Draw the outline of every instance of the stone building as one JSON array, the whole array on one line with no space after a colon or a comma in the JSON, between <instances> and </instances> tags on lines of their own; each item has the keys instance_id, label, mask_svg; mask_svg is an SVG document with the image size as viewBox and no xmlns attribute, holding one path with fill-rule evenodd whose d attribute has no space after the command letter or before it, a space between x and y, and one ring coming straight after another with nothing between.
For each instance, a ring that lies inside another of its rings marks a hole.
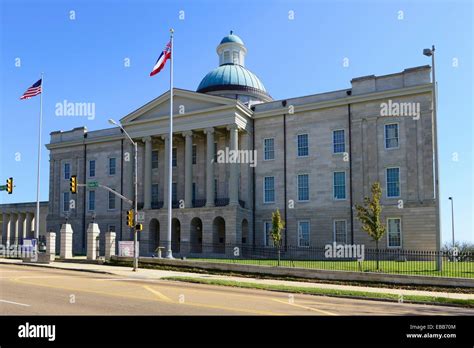
<instances>
[{"instance_id":1,"label":"stone building","mask_svg":"<svg viewBox=\"0 0 474 348\"><path fill-rule=\"evenodd\" d=\"M351 207L369 194L372 183L379 180L383 190L383 218L387 225L387 233L381 242L382 247L412 249L436 249L434 189L430 66L411 68L395 74L354 78L348 89L274 101L258 77L246 68L244 63L247 50L239 37L231 32L218 45L219 66L205 76L196 91L174 89L173 184L173 208L172 241L174 254L205 253L221 253L225 244L270 246L271 213L278 208L286 222L284 244L295 247L322 246L332 242L373 244L362 230ZM132 231L126 226L125 217L130 205L102 188L80 188L74 195L69 192L69 177L76 174L79 183L94 181L106 185L128 197L133 198L133 146L118 128L90 131L83 127L67 131L52 132L49 145L50 158L49 209L46 229L58 231L66 216L74 228L74 253L79 254L85 251L85 228L94 219L103 231L114 230L118 240L132 240ZM139 234L141 254L150 254L166 240L169 97L169 91L122 118L120 123L138 144L139 210L145 213L144 231ZM221 163L220 156L230 150L250 150L247 155L256 153L256 163Z\"/></svg>"}]
</instances>

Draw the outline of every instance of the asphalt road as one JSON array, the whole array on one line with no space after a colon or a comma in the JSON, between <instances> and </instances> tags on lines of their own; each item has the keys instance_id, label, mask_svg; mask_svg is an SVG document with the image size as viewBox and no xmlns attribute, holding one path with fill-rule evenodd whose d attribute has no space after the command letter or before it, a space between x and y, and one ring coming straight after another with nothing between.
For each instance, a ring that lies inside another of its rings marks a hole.
<instances>
[{"instance_id":1,"label":"asphalt road","mask_svg":"<svg viewBox=\"0 0 474 348\"><path fill-rule=\"evenodd\" d=\"M474 310L464 308L350 299L284 293L167 281L163 280L144 280L129 278L118 278L110 275L13 265L0 265L0 315L189 315L373 315L474 315Z\"/></svg>"}]
</instances>

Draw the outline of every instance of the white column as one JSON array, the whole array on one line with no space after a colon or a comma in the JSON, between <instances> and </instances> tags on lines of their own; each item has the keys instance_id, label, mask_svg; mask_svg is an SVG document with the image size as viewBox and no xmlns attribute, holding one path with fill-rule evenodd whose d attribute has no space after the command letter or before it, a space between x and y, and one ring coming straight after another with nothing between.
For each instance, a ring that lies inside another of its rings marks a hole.
<instances>
[{"instance_id":1,"label":"white column","mask_svg":"<svg viewBox=\"0 0 474 348\"><path fill-rule=\"evenodd\" d=\"M229 204L234 205L238 204L238 191L239 193L238 181L240 164L236 163L230 163L229 192ZM234 124L227 127L230 132L230 142L229 151L238 151L238 126ZM229 157L232 158L232 156Z\"/></svg>"},{"instance_id":2,"label":"white column","mask_svg":"<svg viewBox=\"0 0 474 348\"><path fill-rule=\"evenodd\" d=\"M33 214L31 213L26 213L26 216L24 226L24 233L26 233L26 238L29 238L33 236L31 234L32 230L32 224Z\"/></svg>"},{"instance_id":3,"label":"white column","mask_svg":"<svg viewBox=\"0 0 474 348\"><path fill-rule=\"evenodd\" d=\"M110 232L110 231L105 233L105 258L106 260L110 260L112 255L113 257L116 253L115 241L116 239L116 233L114 232Z\"/></svg>"},{"instance_id":4,"label":"white column","mask_svg":"<svg viewBox=\"0 0 474 348\"><path fill-rule=\"evenodd\" d=\"M97 240L99 236L100 232L99 225L96 223L92 222L91 224L90 222L87 231L87 259L90 260L96 260L98 255L97 250L98 241Z\"/></svg>"},{"instance_id":5,"label":"white column","mask_svg":"<svg viewBox=\"0 0 474 348\"><path fill-rule=\"evenodd\" d=\"M2 224L2 243L3 243L8 247L10 244L10 218L9 214L5 213L3 213Z\"/></svg>"},{"instance_id":6,"label":"white column","mask_svg":"<svg viewBox=\"0 0 474 348\"><path fill-rule=\"evenodd\" d=\"M60 235L60 258L63 259L67 259L72 258L72 251L73 231L71 225L66 223L61 226Z\"/></svg>"},{"instance_id":7,"label":"white column","mask_svg":"<svg viewBox=\"0 0 474 348\"><path fill-rule=\"evenodd\" d=\"M152 175L152 141L151 137L146 137L142 139L145 144L145 148L144 173L144 209L151 209L151 197Z\"/></svg>"},{"instance_id":8,"label":"white column","mask_svg":"<svg viewBox=\"0 0 474 348\"><path fill-rule=\"evenodd\" d=\"M21 232L21 238L24 239L28 237L28 236L26 232L26 217L27 213L20 213L19 216L19 224L18 222L19 229Z\"/></svg>"},{"instance_id":9,"label":"white column","mask_svg":"<svg viewBox=\"0 0 474 348\"><path fill-rule=\"evenodd\" d=\"M167 208L168 204L168 175L169 167L168 169L169 163L169 136L167 135L162 135L162 139L164 140L165 150L165 156L163 177L163 208Z\"/></svg>"},{"instance_id":10,"label":"white column","mask_svg":"<svg viewBox=\"0 0 474 348\"><path fill-rule=\"evenodd\" d=\"M56 260L55 259L56 251L56 233L51 231L46 233L46 251L49 256L49 260L52 261Z\"/></svg>"},{"instance_id":11,"label":"white column","mask_svg":"<svg viewBox=\"0 0 474 348\"><path fill-rule=\"evenodd\" d=\"M11 231L10 232L11 240L11 244L15 245L16 244L18 243L18 234L17 223L18 215L15 213L11 213L10 216L10 227Z\"/></svg>"},{"instance_id":12,"label":"white column","mask_svg":"<svg viewBox=\"0 0 474 348\"><path fill-rule=\"evenodd\" d=\"M188 131L183 133L183 135L185 138L185 207L190 209L193 205L192 200L192 184L193 178L192 165L193 167L192 160L193 138L193 131Z\"/></svg>"},{"instance_id":13,"label":"white column","mask_svg":"<svg viewBox=\"0 0 474 348\"><path fill-rule=\"evenodd\" d=\"M214 128L210 128L204 129L207 136L207 141L206 172L206 207L213 207L215 203L214 202L215 197L214 166Z\"/></svg>"}]
</instances>

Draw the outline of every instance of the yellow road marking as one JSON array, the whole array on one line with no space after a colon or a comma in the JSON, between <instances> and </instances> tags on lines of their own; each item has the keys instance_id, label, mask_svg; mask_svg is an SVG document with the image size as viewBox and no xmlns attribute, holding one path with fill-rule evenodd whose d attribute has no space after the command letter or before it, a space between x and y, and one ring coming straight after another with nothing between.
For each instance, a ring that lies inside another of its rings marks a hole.
<instances>
[{"instance_id":1,"label":"yellow road marking","mask_svg":"<svg viewBox=\"0 0 474 348\"><path fill-rule=\"evenodd\" d=\"M58 289L65 290L77 291L81 292L92 293L108 296L124 298L129 298L141 300L150 301L150 299L145 297L127 295L123 294L114 294L109 292L103 291L84 289L46 284L40 284L19 279L15 279L17 278L11 280L19 283L31 285L35 286L39 286ZM192 306L202 307L209 308L226 310L238 312L257 314L264 315L280 315L282 314L272 312L249 310L238 308L227 307L223 306L209 305L190 302L186 302L185 304ZM164 300L154 299L157 301L161 301L165 302Z\"/></svg>"},{"instance_id":2,"label":"yellow road marking","mask_svg":"<svg viewBox=\"0 0 474 348\"><path fill-rule=\"evenodd\" d=\"M337 314L323 310L318 309L311 307L300 305L286 301L281 300L277 299L271 299L277 302L293 306L306 309L309 310L319 312L323 314L334 316L337 316Z\"/></svg>"},{"instance_id":3,"label":"yellow road marking","mask_svg":"<svg viewBox=\"0 0 474 348\"><path fill-rule=\"evenodd\" d=\"M173 301L168 297L163 294L157 290L150 288L152 287L146 286L144 286L142 287L151 292L157 296L162 300L166 302L168 302L172 303Z\"/></svg>"}]
</instances>

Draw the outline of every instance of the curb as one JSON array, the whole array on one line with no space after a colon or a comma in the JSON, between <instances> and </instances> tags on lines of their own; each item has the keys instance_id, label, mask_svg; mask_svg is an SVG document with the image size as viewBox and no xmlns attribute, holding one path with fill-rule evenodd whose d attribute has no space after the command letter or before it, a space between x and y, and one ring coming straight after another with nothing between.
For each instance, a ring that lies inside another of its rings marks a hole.
<instances>
[{"instance_id":1,"label":"curb","mask_svg":"<svg viewBox=\"0 0 474 348\"><path fill-rule=\"evenodd\" d=\"M29 263L28 262L16 263L5 262L0 260L0 264L10 265L23 266L28 266L46 268L61 270L75 271L80 272L84 272L100 274L117 275L114 273L106 271L92 270L84 269L68 268L53 266L47 266L43 264Z\"/></svg>"}]
</instances>

